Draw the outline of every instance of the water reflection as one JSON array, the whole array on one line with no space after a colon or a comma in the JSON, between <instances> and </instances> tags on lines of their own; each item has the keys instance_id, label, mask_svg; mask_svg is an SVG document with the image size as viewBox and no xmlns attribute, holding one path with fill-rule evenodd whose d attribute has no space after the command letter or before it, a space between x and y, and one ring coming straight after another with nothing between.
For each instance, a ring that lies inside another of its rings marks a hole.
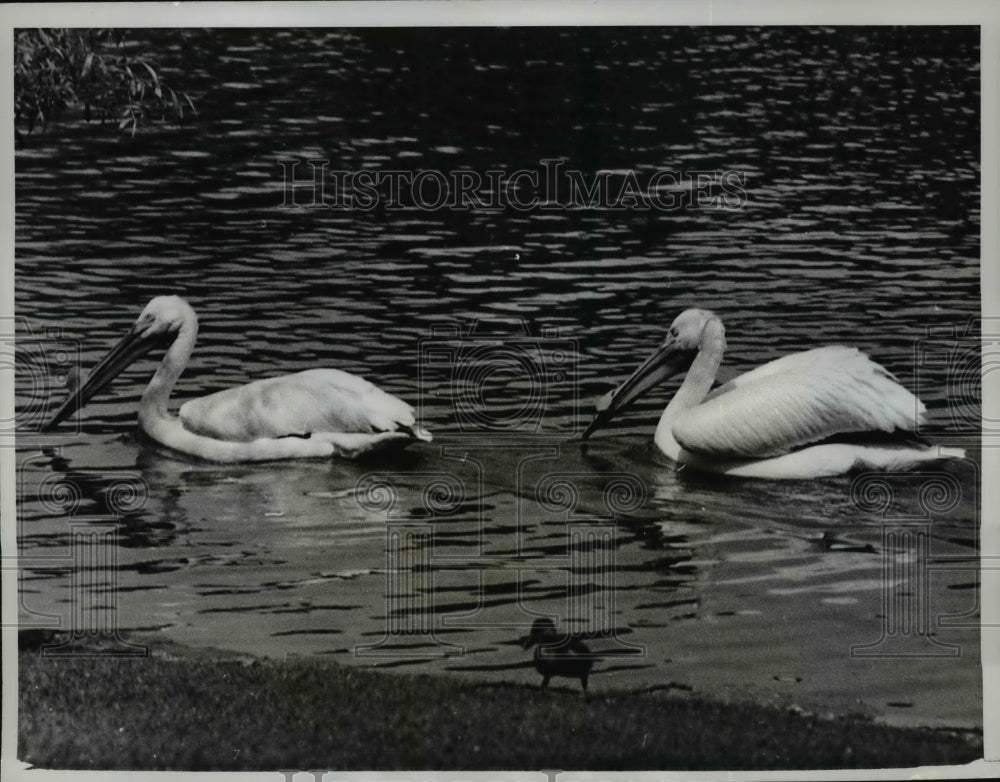
<instances>
[{"instance_id":1,"label":"water reflection","mask_svg":"<svg viewBox=\"0 0 1000 782\"><path fill-rule=\"evenodd\" d=\"M649 354L677 313L692 304L717 310L727 326L727 370L739 373L788 352L836 342L858 346L916 390L934 414L931 436L954 437L964 421L979 421L978 386L956 398L946 361L914 365L915 345L933 330L965 335L979 346L978 32L911 28L204 31L149 31L151 42L166 47L165 71L204 96L200 123L180 130L152 129L127 142L89 125L52 128L16 156L16 308L36 337L58 327L90 367L154 294L187 296L202 317L198 348L178 387L178 401L254 379L327 365L358 374L414 404L437 439L386 464L327 462L221 466L182 459L134 435L135 407L153 366L137 367L85 410L79 435L19 439L21 553L64 558L24 573L24 601L34 613L66 613L72 521L119 519L120 623L184 643L272 655L330 655L347 663L536 684L536 674L518 642L537 615L553 615L587 633L587 613L602 618L606 648L644 651L595 666L592 688L648 689L673 685L836 711L866 709L890 719L973 726L981 720L976 616L977 459L943 468L959 485L957 504L928 516L919 494L927 476L893 479L889 506L859 502L849 478L776 484L702 477L662 462L650 443L652 424L671 389L638 403L618 428L584 447L567 441L588 422L593 401ZM588 177L601 170L739 171L747 197L742 209L504 210L283 209L282 160L328 159L331 169L536 170L550 157ZM906 558L887 550L885 530L906 518L924 520L931 559L926 583L938 637L962 646L963 657L883 661L852 657L851 647L876 641L886 625L886 564ZM560 350L566 374L546 380L544 404L524 404L537 387L501 372L482 385L486 431L454 403L476 384L424 359L457 328L478 346L527 336L534 351ZM17 375L21 422L45 411L27 373ZM127 478L142 487L127 509L115 487ZM57 504L52 485L76 486L76 504ZM392 487L389 508L365 489L380 483ZM45 399L65 393L53 380ZM889 702L914 703L902 715Z\"/></svg>"}]
</instances>

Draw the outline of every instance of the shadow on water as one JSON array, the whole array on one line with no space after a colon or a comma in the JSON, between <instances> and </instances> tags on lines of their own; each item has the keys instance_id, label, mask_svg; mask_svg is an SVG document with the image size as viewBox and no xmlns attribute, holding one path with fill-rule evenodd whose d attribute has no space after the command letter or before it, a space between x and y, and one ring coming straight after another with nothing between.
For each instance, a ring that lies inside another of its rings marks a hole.
<instances>
[{"instance_id":1,"label":"shadow on water","mask_svg":"<svg viewBox=\"0 0 1000 782\"><path fill-rule=\"evenodd\" d=\"M417 668L462 674L532 679L517 641L535 616L553 616L568 630L594 640L602 662L594 670L595 682L614 688L661 686L663 676L690 676L691 686L740 695L748 667L757 686L785 681L786 655L796 671L787 681L802 682L800 633L844 635L844 612L854 617L847 647L877 633L885 585L886 525L894 519L912 524L921 506L933 553L950 567L934 596L942 615L974 617L977 602L963 585L974 579L977 529L974 500L958 498L972 515L957 513L940 489L930 492L945 520L927 515L927 475L881 476L867 507L851 491L859 477L797 482L731 480L674 469L640 435L609 436L582 448L579 444L446 443L416 447L392 465L320 460L233 466L191 462L138 438L110 441L101 463L116 453L132 460L109 471L77 470L65 455L34 466L40 486L78 499L63 515L52 515L49 497L23 493L22 549L59 546L66 523L82 515L107 521L107 512L124 509L122 483L131 481L132 512L119 513L119 618L125 628L154 626L175 641L271 655L320 654L389 670ZM745 642L767 652L741 661L738 674L730 658ZM789 638L775 637L772 624L781 615L800 629ZM968 491L976 475L954 466L934 477L952 475ZM832 689L834 673L813 671L806 678ZM801 687L780 697L809 699ZM613 659L629 654L637 661L623 666ZM86 446L93 459L101 448Z\"/></svg>"},{"instance_id":2,"label":"shadow on water","mask_svg":"<svg viewBox=\"0 0 1000 782\"><path fill-rule=\"evenodd\" d=\"M980 725L977 559L979 390L973 372L956 391L947 357L970 346L979 367L979 99L977 30L912 28L382 30L192 31L177 45L166 30L147 33L205 108L196 127L147 130L126 141L88 124L53 126L16 155L16 289L19 346L37 345L15 383L19 420L35 422L63 395L68 355L85 371L119 338L151 296L174 291L188 298L200 316L199 340L175 402L262 377L327 365L359 374L412 403L437 439L384 462L304 462L222 466L179 457L133 435L136 405L154 364L138 364L83 410L77 434L18 437L20 556L46 558L22 572L22 598L32 615L66 616L75 524L117 524L118 624L190 645L274 656L326 654L346 663L535 684L538 677L518 641L540 615L630 655L594 665L592 687L637 691L671 686L927 724ZM582 444L575 441L596 399L647 356L678 312L691 305L715 308L727 325L726 371L735 374L791 351L832 343L856 344L914 389L933 412L928 436L963 439L974 459L915 474L781 483L725 480L675 470L651 446L652 426L667 394L638 402L617 428ZM737 172L746 198L740 209L509 209L282 208L282 160L327 159L336 170L538 171L550 157L586 178L607 171ZM930 621L915 657L865 656L897 627L891 596L926 596ZM908 573L909 540L924 556L916 583ZM538 371L527 378L510 373L511 361Z\"/></svg>"}]
</instances>

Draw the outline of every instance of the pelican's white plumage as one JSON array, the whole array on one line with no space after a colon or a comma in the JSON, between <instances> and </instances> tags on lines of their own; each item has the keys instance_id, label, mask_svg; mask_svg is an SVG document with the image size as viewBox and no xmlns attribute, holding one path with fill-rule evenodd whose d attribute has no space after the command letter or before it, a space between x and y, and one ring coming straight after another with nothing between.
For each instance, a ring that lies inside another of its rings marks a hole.
<instances>
[{"instance_id":1,"label":"pelican's white plumage","mask_svg":"<svg viewBox=\"0 0 1000 782\"><path fill-rule=\"evenodd\" d=\"M256 381L185 402L176 417L168 411L169 397L194 348L198 327L196 314L184 300L172 295L154 298L142 311L131 332L98 365L54 415L49 426L58 424L110 382L126 366L157 346L170 346L141 398L138 424L152 439L183 453L218 462L238 462L339 455L350 458L378 450L404 446L418 439L430 441L431 435L417 426L412 407L360 377L335 369L312 369L295 374Z\"/></svg>"},{"instance_id":2,"label":"pelican's white plumage","mask_svg":"<svg viewBox=\"0 0 1000 782\"><path fill-rule=\"evenodd\" d=\"M704 400L673 422L672 434L683 447L705 454L745 457L749 458L779 455L791 449L841 433L872 431L894 432L913 428L915 414L923 419L924 405L880 366L856 349L839 346L830 346L790 355L764 365L709 393Z\"/></svg>"},{"instance_id":3,"label":"pelican's white plumage","mask_svg":"<svg viewBox=\"0 0 1000 782\"><path fill-rule=\"evenodd\" d=\"M242 441L264 437L273 438L313 432L385 432L415 425L414 411L409 405L360 377L335 369L313 369L290 375L260 380L185 402L179 409L179 416L186 428L195 433L221 440Z\"/></svg>"},{"instance_id":4,"label":"pelican's white plumage","mask_svg":"<svg viewBox=\"0 0 1000 782\"><path fill-rule=\"evenodd\" d=\"M665 409L656 430L655 441L660 450L678 462L704 470L747 477L804 478L838 474L858 468L902 469L927 460L965 456L960 450L931 447L912 440L902 444L891 442L893 433L914 431L925 419L926 407L885 369L854 348L831 346L788 355L755 369L711 391L726 347L722 321L709 310L692 309L677 316L664 343L624 384L602 400L597 417L585 433L584 438L651 387L677 372L687 368L686 379ZM823 442L837 436L884 432L884 442Z\"/></svg>"}]
</instances>

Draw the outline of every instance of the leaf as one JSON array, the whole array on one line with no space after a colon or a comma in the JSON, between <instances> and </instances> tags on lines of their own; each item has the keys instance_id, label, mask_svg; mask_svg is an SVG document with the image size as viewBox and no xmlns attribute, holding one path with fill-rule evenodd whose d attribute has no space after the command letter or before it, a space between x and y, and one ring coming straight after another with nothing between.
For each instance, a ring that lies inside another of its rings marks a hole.
<instances>
[{"instance_id":1,"label":"leaf","mask_svg":"<svg viewBox=\"0 0 1000 782\"><path fill-rule=\"evenodd\" d=\"M149 64L144 61L140 60L139 63L144 66L149 73L153 80L155 84L159 84L158 76L156 72Z\"/></svg>"}]
</instances>

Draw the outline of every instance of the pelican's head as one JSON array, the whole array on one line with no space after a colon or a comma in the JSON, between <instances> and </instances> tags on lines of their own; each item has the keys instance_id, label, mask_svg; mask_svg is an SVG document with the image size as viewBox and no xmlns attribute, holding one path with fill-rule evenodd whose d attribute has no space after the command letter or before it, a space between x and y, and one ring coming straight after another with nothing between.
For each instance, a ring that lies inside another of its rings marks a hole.
<instances>
[{"instance_id":1,"label":"pelican's head","mask_svg":"<svg viewBox=\"0 0 1000 782\"><path fill-rule=\"evenodd\" d=\"M674 375L688 369L701 348L706 337L706 329L711 323L721 331L721 321L713 312L705 309L692 308L684 311L674 319L666 336L661 344L654 352L622 385L605 395L597 404L597 414L582 436L585 440L593 431L602 426L650 389L664 382Z\"/></svg>"},{"instance_id":2,"label":"pelican's head","mask_svg":"<svg viewBox=\"0 0 1000 782\"><path fill-rule=\"evenodd\" d=\"M714 312L704 309L692 308L684 311L675 318L661 346L660 350L670 347L677 350L691 351L696 352L700 349L706 325L713 320L719 320Z\"/></svg>"},{"instance_id":3,"label":"pelican's head","mask_svg":"<svg viewBox=\"0 0 1000 782\"><path fill-rule=\"evenodd\" d=\"M133 332L138 332L144 337L158 334L169 333L176 335L183 328L197 327L197 317L194 311L186 301L177 295L167 295L154 297L144 308L137 319L133 327Z\"/></svg>"},{"instance_id":4,"label":"pelican's head","mask_svg":"<svg viewBox=\"0 0 1000 782\"><path fill-rule=\"evenodd\" d=\"M45 426L46 430L52 429L67 418L107 385L128 366L143 356L157 348L165 348L172 344L182 331L190 333L192 342L197 330L197 318L192 308L180 296L157 296L147 304L129 332L94 368L78 389L71 389L69 396Z\"/></svg>"}]
</instances>

